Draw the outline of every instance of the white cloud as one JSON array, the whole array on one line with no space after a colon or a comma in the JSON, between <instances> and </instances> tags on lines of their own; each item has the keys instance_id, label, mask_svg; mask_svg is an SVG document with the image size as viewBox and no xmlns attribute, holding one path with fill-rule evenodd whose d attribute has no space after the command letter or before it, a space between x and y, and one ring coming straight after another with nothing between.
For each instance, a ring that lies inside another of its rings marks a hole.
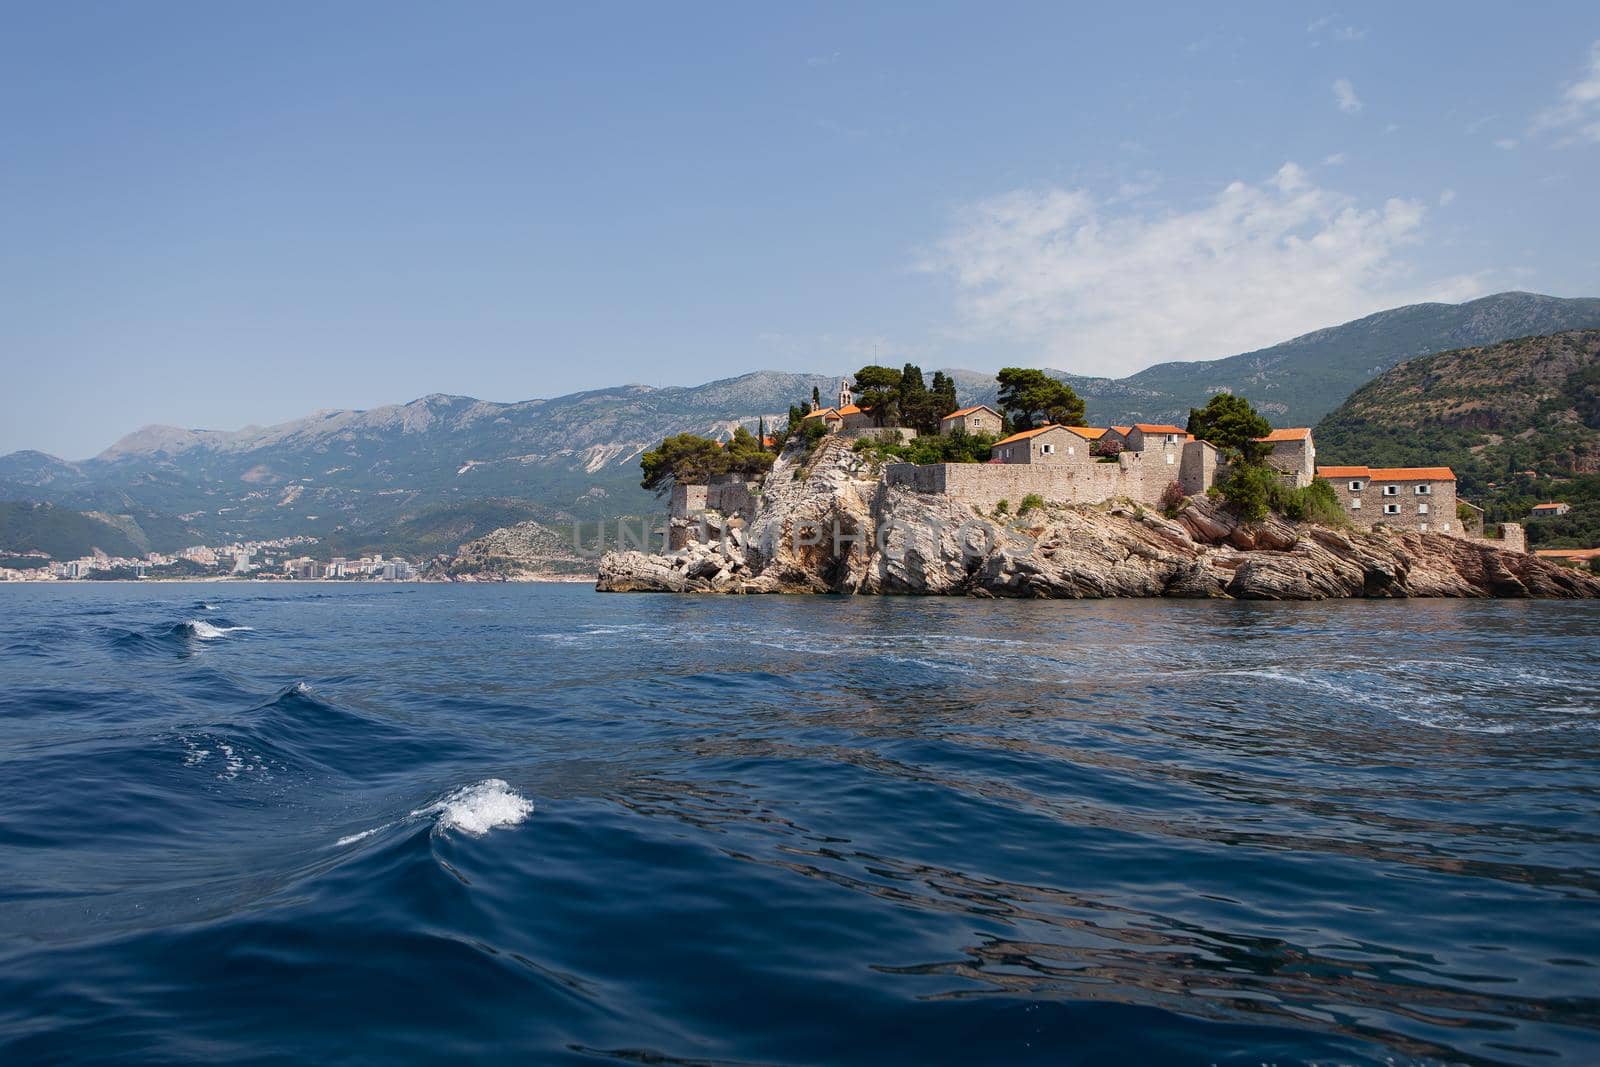
<instances>
[{"instance_id":1,"label":"white cloud","mask_svg":"<svg viewBox=\"0 0 1600 1067\"><path fill-rule=\"evenodd\" d=\"M1334 82L1332 87L1338 109L1350 115L1359 112L1364 105L1357 95L1352 84L1348 79L1340 78Z\"/></svg>"},{"instance_id":2,"label":"white cloud","mask_svg":"<svg viewBox=\"0 0 1600 1067\"><path fill-rule=\"evenodd\" d=\"M1467 275L1414 286L1400 252L1419 237L1425 210L1416 200L1390 199L1380 206L1362 206L1349 196L1315 185L1301 167L1288 162L1266 182L1235 182L1190 211L1157 213L1102 203L1087 191L1056 188L1014 191L976 204L963 214L920 266L954 279L964 338L975 342L1012 344L1040 360L1079 372L1122 375L1163 360L1211 358L1260 347L1390 306L1426 300L1461 300L1482 292L1480 280Z\"/></svg>"},{"instance_id":3,"label":"white cloud","mask_svg":"<svg viewBox=\"0 0 1600 1067\"><path fill-rule=\"evenodd\" d=\"M1505 151L1510 151L1516 149L1519 143L1515 138L1502 138L1494 142L1495 147Z\"/></svg>"},{"instance_id":4,"label":"white cloud","mask_svg":"<svg viewBox=\"0 0 1600 1067\"><path fill-rule=\"evenodd\" d=\"M1445 188L1439 195L1438 202L1441 207L1447 206L1454 202L1457 196L1456 191L1452 188Z\"/></svg>"},{"instance_id":5,"label":"white cloud","mask_svg":"<svg viewBox=\"0 0 1600 1067\"><path fill-rule=\"evenodd\" d=\"M1319 18L1308 24L1306 30L1307 34L1319 39L1312 42L1313 47L1320 45L1320 39L1324 38L1343 43L1358 41L1366 37L1366 30L1347 23L1341 24L1337 15L1328 15Z\"/></svg>"},{"instance_id":6,"label":"white cloud","mask_svg":"<svg viewBox=\"0 0 1600 1067\"><path fill-rule=\"evenodd\" d=\"M1557 144L1570 144L1580 141L1600 143L1600 40L1591 44L1587 70L1576 80L1566 86L1558 102L1535 116L1529 132L1533 134L1560 130L1566 133Z\"/></svg>"},{"instance_id":7,"label":"white cloud","mask_svg":"<svg viewBox=\"0 0 1600 1067\"><path fill-rule=\"evenodd\" d=\"M1324 158L1322 162L1324 166L1335 166L1342 165L1348 161L1347 153L1342 152L1331 154Z\"/></svg>"}]
</instances>

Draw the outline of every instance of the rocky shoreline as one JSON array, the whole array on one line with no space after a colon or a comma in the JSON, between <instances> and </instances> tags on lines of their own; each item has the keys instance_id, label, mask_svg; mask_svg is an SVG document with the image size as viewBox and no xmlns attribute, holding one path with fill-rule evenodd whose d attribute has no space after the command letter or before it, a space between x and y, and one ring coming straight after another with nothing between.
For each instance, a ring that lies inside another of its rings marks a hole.
<instances>
[{"instance_id":1,"label":"rocky shoreline","mask_svg":"<svg viewBox=\"0 0 1600 1067\"><path fill-rule=\"evenodd\" d=\"M615 592L870 594L1037 598L1162 597L1306 600L1337 598L1477 597L1600 598L1600 578L1534 556L1442 534L1339 529L1272 518L1260 523L1240 523L1213 499L1192 498L1171 518L1137 505L1044 506L1017 516L983 515L946 498L885 485L874 465L840 441L826 440L809 459L785 454L768 477L759 514L743 527L724 524L721 537L670 553L614 552L601 559L597 590Z\"/></svg>"}]
</instances>

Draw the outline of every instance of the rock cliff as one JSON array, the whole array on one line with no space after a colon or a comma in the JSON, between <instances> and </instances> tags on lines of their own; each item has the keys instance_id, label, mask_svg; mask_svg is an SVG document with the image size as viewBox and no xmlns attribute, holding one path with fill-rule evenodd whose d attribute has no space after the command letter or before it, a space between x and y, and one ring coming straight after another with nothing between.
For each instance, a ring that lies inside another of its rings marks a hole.
<instances>
[{"instance_id":1,"label":"rock cliff","mask_svg":"<svg viewBox=\"0 0 1600 1067\"><path fill-rule=\"evenodd\" d=\"M593 563L582 559L554 532L539 523L530 521L498 529L484 536L462 544L452 556L442 556L428 564L423 573L424 580L467 582L565 580L584 579L594 574Z\"/></svg>"},{"instance_id":2,"label":"rock cliff","mask_svg":"<svg viewBox=\"0 0 1600 1067\"><path fill-rule=\"evenodd\" d=\"M1241 524L1212 500L1192 498L1173 519L1133 504L1035 508L1020 516L982 515L955 501L884 485L875 467L838 438L827 438L809 459L786 453L769 474L756 521L715 543L696 543L666 556L624 551L602 558L597 589L605 591L910 594L1053 598L1157 596L1306 600L1340 597L1600 597L1600 579L1533 556L1443 535L1335 529L1274 519Z\"/></svg>"}]
</instances>

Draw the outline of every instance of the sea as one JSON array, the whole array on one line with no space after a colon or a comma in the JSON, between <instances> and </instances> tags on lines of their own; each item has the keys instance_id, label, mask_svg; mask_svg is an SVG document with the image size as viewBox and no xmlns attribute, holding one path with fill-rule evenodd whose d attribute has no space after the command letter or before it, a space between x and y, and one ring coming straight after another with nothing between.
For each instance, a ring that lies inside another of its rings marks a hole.
<instances>
[{"instance_id":1,"label":"sea","mask_svg":"<svg viewBox=\"0 0 1600 1067\"><path fill-rule=\"evenodd\" d=\"M358 585L241 583L0 586L0 1063L1145 1064L1600 1064L1600 604L1514 601L1264 603L613 595L571 585Z\"/></svg>"}]
</instances>

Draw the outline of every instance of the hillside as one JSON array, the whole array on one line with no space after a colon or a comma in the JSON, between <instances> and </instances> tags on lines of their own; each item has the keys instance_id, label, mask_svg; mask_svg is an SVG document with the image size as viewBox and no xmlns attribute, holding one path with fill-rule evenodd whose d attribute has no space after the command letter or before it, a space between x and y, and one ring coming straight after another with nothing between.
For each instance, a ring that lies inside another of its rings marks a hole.
<instances>
[{"instance_id":1,"label":"hillside","mask_svg":"<svg viewBox=\"0 0 1600 1067\"><path fill-rule=\"evenodd\" d=\"M638 488L637 457L665 435L680 432L723 433L764 416L774 422L815 387L831 396L839 376L762 371L694 387L622 386L542 400L502 403L439 394L365 411L325 411L281 425L226 431L149 426L128 435L92 459L72 463L34 451L0 457L0 500L45 502L80 511L137 515L158 550L209 540L308 534L340 547L419 551L437 544L430 527L439 516L487 501L515 502L497 525L532 519L558 528L580 520L654 512L659 503ZM1508 293L1457 305L1427 304L1387 311L1254 352L1211 362L1162 364L1120 381L1060 374L1084 395L1091 422L1179 421L1219 388L1245 393L1279 425L1308 422L1330 409L1370 376L1412 355L1578 326L1600 328L1600 302ZM962 402L994 402L993 375L953 370ZM445 520L440 531L460 526L465 541L495 527ZM162 529L154 515L172 516Z\"/></svg>"},{"instance_id":2,"label":"hillside","mask_svg":"<svg viewBox=\"0 0 1600 1067\"><path fill-rule=\"evenodd\" d=\"M83 513L47 504L0 502L0 554L42 551L57 559L71 559L89 555L97 550L111 556L141 555L151 549L150 539L143 529L132 517Z\"/></svg>"},{"instance_id":3,"label":"hillside","mask_svg":"<svg viewBox=\"0 0 1600 1067\"><path fill-rule=\"evenodd\" d=\"M1361 388L1315 428L1319 462L1401 466L1447 463L1456 470L1460 495L1486 507L1492 520L1526 520L1529 507L1543 500L1571 502L1574 508L1568 516L1529 521L1530 542L1549 546L1600 543L1600 330L1583 330L1456 350L1404 362Z\"/></svg>"}]
</instances>

